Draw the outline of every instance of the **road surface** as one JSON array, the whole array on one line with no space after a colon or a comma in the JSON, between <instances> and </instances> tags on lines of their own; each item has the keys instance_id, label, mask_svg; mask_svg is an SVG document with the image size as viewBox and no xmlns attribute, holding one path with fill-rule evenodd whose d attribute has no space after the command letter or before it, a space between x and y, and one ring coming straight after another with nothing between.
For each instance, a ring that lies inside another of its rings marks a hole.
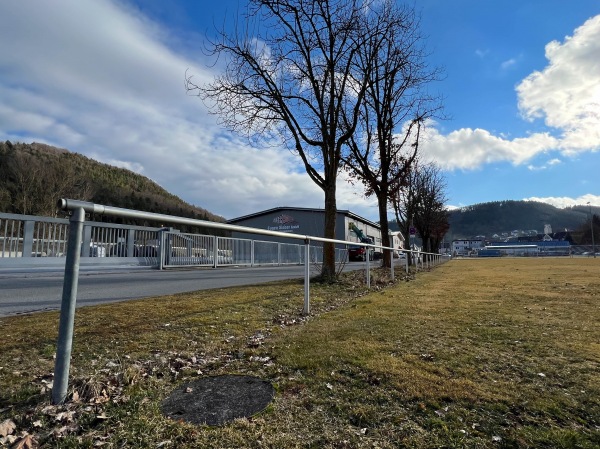
<instances>
[{"instance_id":1,"label":"road surface","mask_svg":"<svg viewBox=\"0 0 600 449\"><path fill-rule=\"evenodd\" d=\"M77 298L77 307L139 298L150 297L208 289L254 284L286 279L304 278L304 267L295 265L279 267L232 267L213 269L185 269L160 271L147 268L122 268L85 269L80 270ZM42 311L60 309L64 272L60 270L48 270L33 269L17 271L0 270L0 317ZM364 268L365 263L351 263L346 265L347 270Z\"/></svg>"}]
</instances>

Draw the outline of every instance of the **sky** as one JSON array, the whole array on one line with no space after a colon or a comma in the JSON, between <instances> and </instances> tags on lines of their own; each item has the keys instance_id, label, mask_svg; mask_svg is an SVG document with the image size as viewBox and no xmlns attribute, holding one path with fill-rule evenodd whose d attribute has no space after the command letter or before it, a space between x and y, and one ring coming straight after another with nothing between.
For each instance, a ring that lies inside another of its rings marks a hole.
<instances>
[{"instance_id":1,"label":"sky","mask_svg":"<svg viewBox=\"0 0 600 449\"><path fill-rule=\"evenodd\" d=\"M279 206L323 208L323 194L303 171L298 159L283 147L253 147L249 142L221 127L199 98L185 94L184 81L187 70L198 83L210 82L221 70L203 51L207 38L215 37L215 27L229 26L246 4L245 0L196 1L192 0L18 0L0 0L0 141L43 142L143 174L186 201L229 219ZM414 6L421 17L421 28L429 54L428 65L442 68L444 76L429 89L443 97L445 119L430 123L421 146L424 158L435 161L442 169L447 183L448 208L493 201L531 199L563 207L589 203L600 207L600 0L452 0L414 0ZM377 220L376 198L366 198L341 175L338 184L338 209L348 209L371 220Z\"/></svg>"}]
</instances>

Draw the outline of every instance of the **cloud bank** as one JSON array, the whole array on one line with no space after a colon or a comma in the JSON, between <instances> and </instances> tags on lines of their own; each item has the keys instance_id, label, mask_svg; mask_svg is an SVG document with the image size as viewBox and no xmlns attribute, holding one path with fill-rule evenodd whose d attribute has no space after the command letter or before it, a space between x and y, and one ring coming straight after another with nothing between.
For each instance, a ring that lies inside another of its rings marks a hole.
<instances>
[{"instance_id":1,"label":"cloud bank","mask_svg":"<svg viewBox=\"0 0 600 449\"><path fill-rule=\"evenodd\" d=\"M296 162L290 153L273 148L258 150L222 130L198 98L186 96L183 84L186 68L200 85L214 78L204 61L173 52L168 46L168 32L116 1L58 0L51 2L24 1L3 3L0 18L0 66L2 73L0 84L0 139L17 141L38 141L70 149L98 160L142 173L188 201L229 218L276 205L297 204L317 207L323 202L321 193L296 166Z\"/></svg>"},{"instance_id":2,"label":"cloud bank","mask_svg":"<svg viewBox=\"0 0 600 449\"><path fill-rule=\"evenodd\" d=\"M589 204L596 206L600 205L600 195L587 194L581 196L577 198L561 197L531 197L523 199L526 201L533 201L547 203L552 205L558 208L562 208L585 205Z\"/></svg>"},{"instance_id":3,"label":"cloud bank","mask_svg":"<svg viewBox=\"0 0 600 449\"><path fill-rule=\"evenodd\" d=\"M199 42L186 42L183 49L174 44L178 38L124 3L110 0L60 0L48 1L20 0L1 3L0 14L0 140L39 141L81 153L98 160L142 173L185 200L229 218L277 206L323 207L323 194L309 179L292 154L279 148L257 149L223 130L199 99L186 96L183 85L186 68L199 84L212 80L215 74L197 49ZM548 67L530 75L517 86L520 110L526 120L542 120L552 131L532 134L511 140L482 129L461 129L443 135L433 123L424 144L427 154L447 169L472 169L487 164L504 161L521 164L546 151L557 150L568 154L600 149L600 66L600 20L600 15L588 21L562 42L551 42L546 48ZM367 200L340 175L338 206L375 219L377 215L373 199Z\"/></svg>"}]
</instances>

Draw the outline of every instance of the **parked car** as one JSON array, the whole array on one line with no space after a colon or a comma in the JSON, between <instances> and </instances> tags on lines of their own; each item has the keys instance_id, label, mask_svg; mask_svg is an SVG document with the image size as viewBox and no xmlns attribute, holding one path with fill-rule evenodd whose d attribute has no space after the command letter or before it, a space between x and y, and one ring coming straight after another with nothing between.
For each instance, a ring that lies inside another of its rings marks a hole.
<instances>
[{"instance_id":1,"label":"parked car","mask_svg":"<svg viewBox=\"0 0 600 449\"><path fill-rule=\"evenodd\" d=\"M406 253L401 250L397 250L399 251L394 251L394 258L401 259L406 259Z\"/></svg>"},{"instance_id":2,"label":"parked car","mask_svg":"<svg viewBox=\"0 0 600 449\"><path fill-rule=\"evenodd\" d=\"M100 244L92 241L90 244L89 257L106 257L106 248Z\"/></svg>"},{"instance_id":3,"label":"parked car","mask_svg":"<svg viewBox=\"0 0 600 449\"><path fill-rule=\"evenodd\" d=\"M348 255L350 261L366 261L367 250L365 247L356 245L356 246L353 245L348 248ZM369 249L368 254L369 252L369 260L374 260L374 253L372 249Z\"/></svg>"}]
</instances>

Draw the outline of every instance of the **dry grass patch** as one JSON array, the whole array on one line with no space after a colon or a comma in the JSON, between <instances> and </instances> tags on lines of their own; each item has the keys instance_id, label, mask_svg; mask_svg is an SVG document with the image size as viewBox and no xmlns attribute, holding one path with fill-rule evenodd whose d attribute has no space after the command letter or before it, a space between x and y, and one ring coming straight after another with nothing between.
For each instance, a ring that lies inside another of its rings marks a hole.
<instances>
[{"instance_id":1,"label":"dry grass patch","mask_svg":"<svg viewBox=\"0 0 600 449\"><path fill-rule=\"evenodd\" d=\"M314 314L302 318L302 286L297 281L180 295L81 309L77 312L72 377L71 401L63 407L49 407L49 383L58 314L50 313L0 320L0 423L7 418L48 447L156 447L223 448L227 447L278 448L425 448L444 447L489 448L506 447L591 448L600 447L600 329L600 260L566 259L519 259L455 260L410 281L390 285L381 273L368 295L355 276L338 285L312 285ZM159 402L179 383L199 376L225 373L253 374L271 380L277 388L276 400L263 414L222 427L193 426L166 419L159 414Z\"/></svg>"}]
</instances>

